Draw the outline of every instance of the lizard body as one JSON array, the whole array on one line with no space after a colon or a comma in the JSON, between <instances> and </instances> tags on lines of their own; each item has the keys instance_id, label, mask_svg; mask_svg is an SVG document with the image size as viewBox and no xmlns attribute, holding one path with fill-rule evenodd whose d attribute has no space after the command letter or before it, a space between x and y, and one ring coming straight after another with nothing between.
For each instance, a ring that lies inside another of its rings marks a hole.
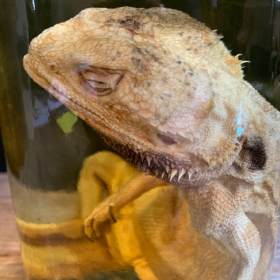
<instances>
[{"instance_id":1,"label":"lizard body","mask_svg":"<svg viewBox=\"0 0 280 280\"><path fill-rule=\"evenodd\" d=\"M240 61L229 53L217 34L186 14L175 10L154 8L140 9L124 7L116 9L86 9L74 18L48 29L32 41L28 54L24 59L24 66L30 76L39 84L63 102L75 113L102 134L107 143L122 154L135 168L154 177L141 175L99 205L85 223L87 236L98 235L98 223L110 218L111 209L117 210L150 189L162 184L161 179L183 189L194 228L223 252L231 256L235 260L226 279L265 279L272 258L277 232L277 219L279 214L280 190L278 185L279 169L280 114L248 83L244 80Z\"/></svg>"}]
</instances>

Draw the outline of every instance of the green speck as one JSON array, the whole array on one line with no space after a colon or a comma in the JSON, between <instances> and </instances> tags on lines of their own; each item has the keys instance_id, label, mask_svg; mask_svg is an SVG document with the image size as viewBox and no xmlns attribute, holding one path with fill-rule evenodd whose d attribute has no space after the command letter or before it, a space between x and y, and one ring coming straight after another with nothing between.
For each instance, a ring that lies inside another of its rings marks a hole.
<instances>
[{"instance_id":1,"label":"green speck","mask_svg":"<svg viewBox=\"0 0 280 280\"><path fill-rule=\"evenodd\" d=\"M65 112L60 118L57 119L57 122L60 127L65 134L68 134L72 132L73 131L73 127L76 122L78 119L76 115L70 111Z\"/></svg>"}]
</instances>

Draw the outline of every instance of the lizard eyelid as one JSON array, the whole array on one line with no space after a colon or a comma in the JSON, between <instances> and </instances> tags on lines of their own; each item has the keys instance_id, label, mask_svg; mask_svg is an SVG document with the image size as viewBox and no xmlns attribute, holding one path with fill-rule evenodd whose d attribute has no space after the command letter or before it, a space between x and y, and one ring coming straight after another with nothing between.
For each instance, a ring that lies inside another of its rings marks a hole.
<instances>
[{"instance_id":1,"label":"lizard eyelid","mask_svg":"<svg viewBox=\"0 0 280 280\"><path fill-rule=\"evenodd\" d=\"M110 94L111 92L115 90L122 77L122 73L119 71L117 71L106 69L97 68L93 67L81 72L83 79L88 87L88 88L94 95L98 96L102 96Z\"/></svg>"},{"instance_id":2,"label":"lizard eyelid","mask_svg":"<svg viewBox=\"0 0 280 280\"><path fill-rule=\"evenodd\" d=\"M97 96L104 96L110 94L112 91L112 89L108 87L108 88L101 87L94 82L96 81L88 81L87 83L86 81L86 86L87 84L88 88L91 92L92 93Z\"/></svg>"}]
</instances>

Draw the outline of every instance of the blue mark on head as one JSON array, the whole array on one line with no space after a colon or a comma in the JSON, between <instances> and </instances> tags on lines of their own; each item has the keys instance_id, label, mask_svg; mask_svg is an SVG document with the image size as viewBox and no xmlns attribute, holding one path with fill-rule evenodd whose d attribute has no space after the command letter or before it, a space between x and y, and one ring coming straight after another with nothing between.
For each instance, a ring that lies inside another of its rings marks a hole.
<instances>
[{"instance_id":1,"label":"blue mark on head","mask_svg":"<svg viewBox=\"0 0 280 280\"><path fill-rule=\"evenodd\" d=\"M238 126L237 131L237 135L240 137L242 134L243 130L241 126Z\"/></svg>"},{"instance_id":2,"label":"blue mark on head","mask_svg":"<svg viewBox=\"0 0 280 280\"><path fill-rule=\"evenodd\" d=\"M241 101L240 106L240 110L238 116L236 120L238 126L237 129L237 135L240 137L242 134L243 130L241 126L242 122L242 109L243 101Z\"/></svg>"},{"instance_id":3,"label":"blue mark on head","mask_svg":"<svg viewBox=\"0 0 280 280\"><path fill-rule=\"evenodd\" d=\"M242 118L240 112L239 115L237 119L236 120L237 124L240 125L241 125L242 121Z\"/></svg>"}]
</instances>

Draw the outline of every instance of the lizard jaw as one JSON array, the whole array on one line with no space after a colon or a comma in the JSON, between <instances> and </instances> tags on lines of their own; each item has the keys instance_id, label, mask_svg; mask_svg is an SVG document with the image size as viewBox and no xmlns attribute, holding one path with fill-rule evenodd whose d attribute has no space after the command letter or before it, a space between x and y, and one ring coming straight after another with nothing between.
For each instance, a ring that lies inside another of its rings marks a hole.
<instances>
[{"instance_id":1,"label":"lizard jaw","mask_svg":"<svg viewBox=\"0 0 280 280\"><path fill-rule=\"evenodd\" d=\"M199 174L200 170L197 168L195 169L190 166L187 167L183 165L173 162L168 159L163 155L156 154L146 151L135 151L131 145L124 145L102 134L101 136L107 144L122 155L126 161L130 163L132 166L142 172L146 172L146 175L151 175L157 177L166 181L170 181L174 184L179 183L180 180L185 181L191 182Z\"/></svg>"},{"instance_id":2,"label":"lizard jaw","mask_svg":"<svg viewBox=\"0 0 280 280\"><path fill-rule=\"evenodd\" d=\"M214 178L218 177L228 169L233 159L227 164L213 166L205 168L205 162L195 154L194 160L201 164L194 165L191 161L190 163L174 161L163 154L155 153L151 151L142 149L136 148L131 144L122 144L116 140L103 134L100 135L108 145L123 156L126 161L130 163L133 167L141 172L145 172L146 176L151 175L170 183L178 187L184 188L197 187L202 185Z\"/></svg>"}]
</instances>

